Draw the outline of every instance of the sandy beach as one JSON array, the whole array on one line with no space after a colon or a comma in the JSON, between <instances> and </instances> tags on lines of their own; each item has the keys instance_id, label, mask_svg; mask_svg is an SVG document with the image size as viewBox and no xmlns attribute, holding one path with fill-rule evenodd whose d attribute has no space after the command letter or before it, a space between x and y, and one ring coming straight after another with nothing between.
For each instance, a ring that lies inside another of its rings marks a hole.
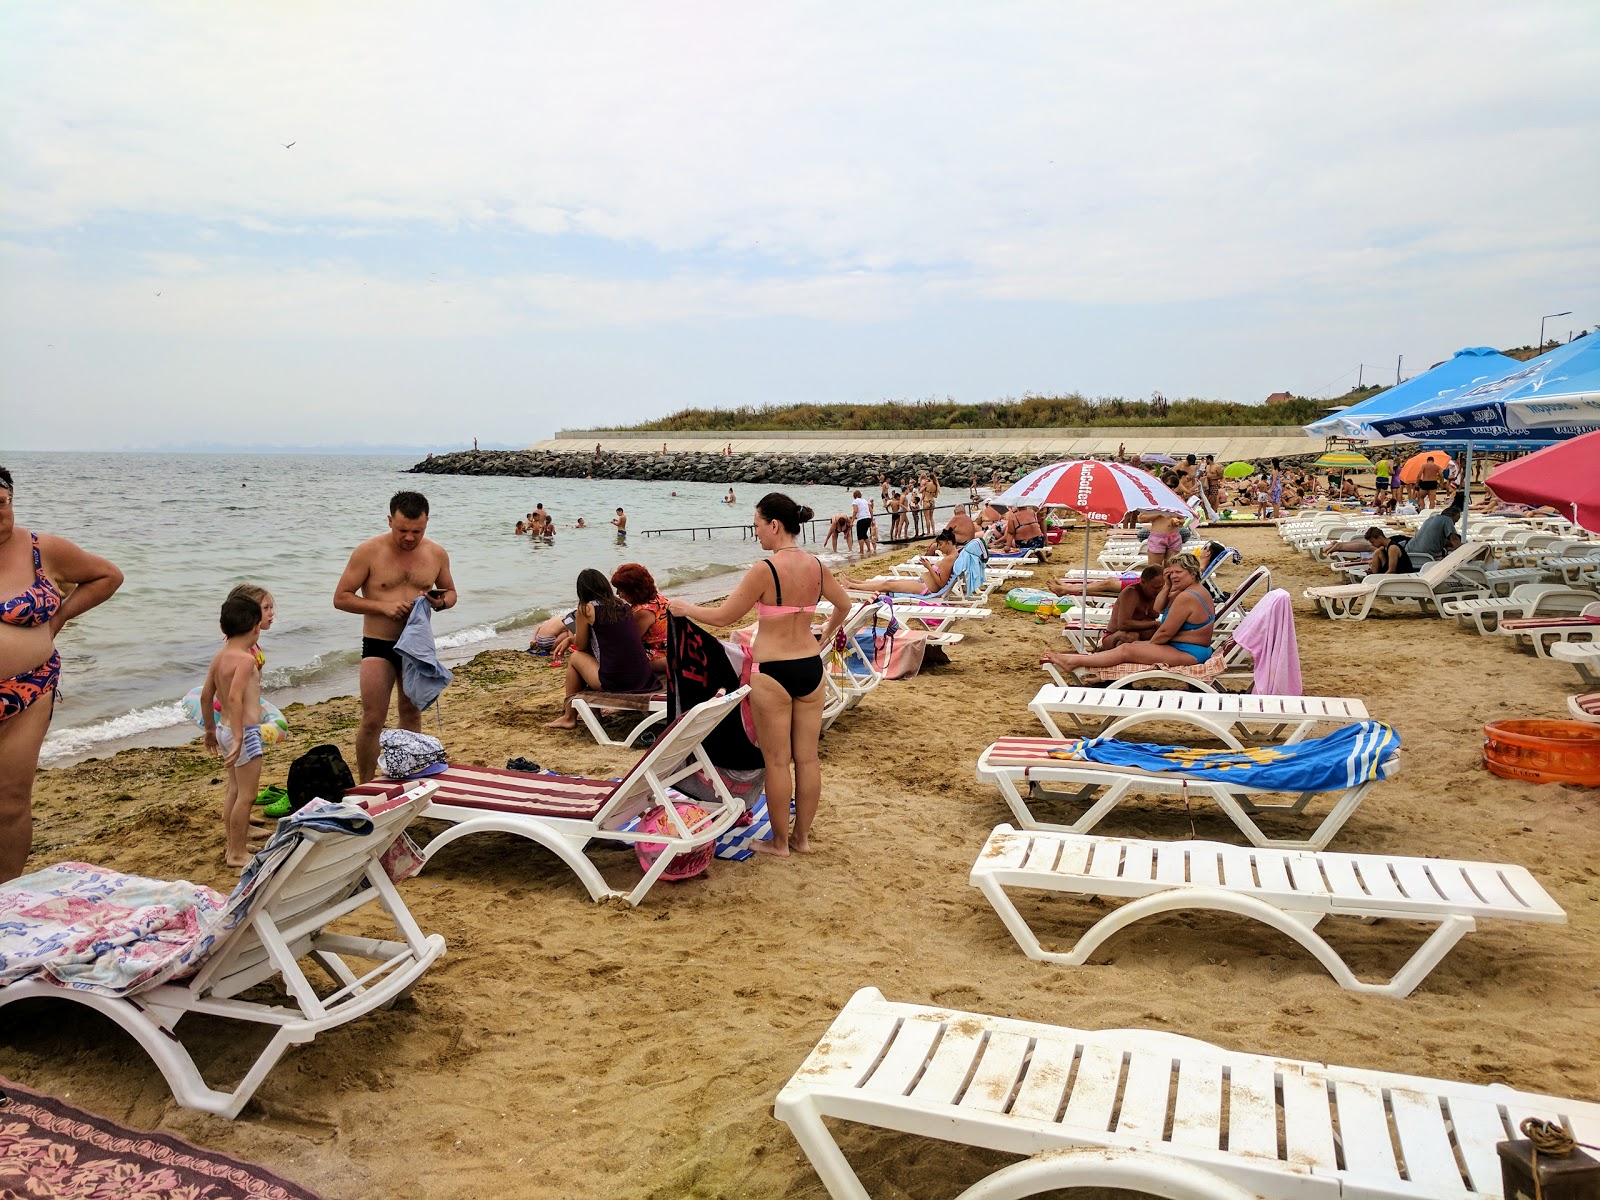
<instances>
[{"instance_id":1,"label":"sandy beach","mask_svg":"<svg viewBox=\"0 0 1600 1200\"><path fill-rule=\"evenodd\" d=\"M1360 697L1404 739L1401 774L1376 788L1329 848L1523 863L1570 913L1566 927L1485 922L1406 1000L1344 992L1307 953L1261 925L1222 915L1160 918L1119 935L1090 966L1067 969L1026 960L966 875L990 828L1010 817L998 793L973 780L975 758L996 736L1039 732L1025 705L1041 683L1039 650L1062 645L1054 630L997 603L992 620L968 623L950 664L880 688L823 739L824 798L809 859L715 864L707 877L657 888L639 909L596 904L555 857L508 836L464 840L400 889L424 930L445 935L449 953L402 1003L289 1052L236 1122L178 1108L156 1068L113 1026L67 1003L21 1003L0 1011L0 1073L131 1125L166 1129L274 1169L333 1198L508 1196L537 1198L822 1197L825 1190L772 1109L773 1098L854 990L874 984L890 998L1091 1028L1154 1027L1256 1052L1599 1099L1600 879L1594 860L1600 790L1499 780L1481 768L1481 725L1498 716L1563 717L1575 672L1431 617L1380 615L1355 625L1313 615L1299 592L1332 577L1265 528L1245 528L1228 538L1293 594L1306 692ZM223 772L196 745L135 751L40 774L32 868L68 858L229 889L219 822ZM445 739L453 760L498 766L518 754L562 772L617 776L635 755L540 727L558 712L561 673L519 652L492 651L460 669L445 702ZM847 1128L840 1139L875 1197L950 1196L1006 1160L954 1145ZM1242 841L1214 807L1151 798L1119 809L1099 833ZM358 702L347 697L289 710L289 743L269 749L263 781L282 782L291 757L322 740L338 743L351 763ZM1386 974L1422 937L1416 929L1351 924L1323 930L1363 971ZM232 1028L196 1017L181 1026L204 1071L227 1080L241 1061ZM1057 945L1097 915L1091 906L1060 898L1025 906ZM615 880L637 878L631 854L602 849L596 859Z\"/></svg>"}]
</instances>

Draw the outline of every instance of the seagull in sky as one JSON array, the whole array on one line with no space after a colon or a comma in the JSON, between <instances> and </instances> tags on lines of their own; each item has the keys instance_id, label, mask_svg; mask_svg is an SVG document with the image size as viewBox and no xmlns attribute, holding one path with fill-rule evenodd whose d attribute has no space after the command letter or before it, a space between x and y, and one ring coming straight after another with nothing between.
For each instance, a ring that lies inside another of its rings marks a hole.
<instances>
[{"instance_id":1,"label":"seagull in sky","mask_svg":"<svg viewBox=\"0 0 1600 1200\"><path fill-rule=\"evenodd\" d=\"M293 145L297 144L297 141L293 141L287 144L283 144L284 148L292 148Z\"/></svg>"},{"instance_id":2,"label":"seagull in sky","mask_svg":"<svg viewBox=\"0 0 1600 1200\"><path fill-rule=\"evenodd\" d=\"M158 292L154 294L158 299L162 296L162 292Z\"/></svg>"}]
</instances>

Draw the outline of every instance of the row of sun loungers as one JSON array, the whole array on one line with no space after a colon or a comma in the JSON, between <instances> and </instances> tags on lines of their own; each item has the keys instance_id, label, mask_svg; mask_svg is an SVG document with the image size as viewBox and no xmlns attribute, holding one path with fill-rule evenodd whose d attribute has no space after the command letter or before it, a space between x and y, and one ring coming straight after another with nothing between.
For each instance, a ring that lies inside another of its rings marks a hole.
<instances>
[{"instance_id":1,"label":"row of sun loungers","mask_svg":"<svg viewBox=\"0 0 1600 1200\"><path fill-rule=\"evenodd\" d=\"M868 987L857 993L779 1095L776 1106L835 1200L863 1200L868 1194L835 1139L838 1124L863 1124L1027 1157L970 1187L963 1197L1018 1197L1073 1187L1117 1188L1170 1197L1240 1200L1258 1196L1472 1197L1501 1195L1497 1143L1515 1137L1525 1117L1548 1119L1582 1140L1600 1140L1600 1106L1517 1091L1236 1053L1196 1040L1148 1030L1089 1031L893 1002ZM1355 770L1314 829L1294 837L1266 834L1258 819L1273 812L1305 816L1313 793L1272 804L1248 782L1080 760L1066 734L1127 738L1151 721L1176 721L1202 731L1243 756L1302 745L1320 725L1376 727L1359 699L1074 687L1057 675L1029 704L1049 736L1000 739L979 756L978 778L999 788L1018 824L995 827L969 875L1025 954L1039 961L1080 967L1115 933L1150 915L1208 909L1254 918L1304 947L1347 990L1396 997L1408 996L1480 919L1562 924L1567 915L1526 870L1515 865L1328 851L1325 846L1399 760L1374 732L1367 770ZM1252 845L1107 837L1088 832L1132 794L1161 793L1213 799ZM1389 980L1360 980L1316 927L1329 917L1413 922L1433 929ZM1018 890L1116 902L1065 950L1048 950L1011 896ZM1400 594L1436 605L1459 567L1485 554L1473 549ZM1081 810L1065 825L1041 819L1037 807L1060 804L1063 789ZM1469 611L1496 622L1544 614L1486 602ZM1335 599L1348 615L1390 591L1374 585ZM1479 597L1522 579L1479 577ZM1576 645L1557 641L1553 655L1573 654ZM1600 668L1585 652L1579 669ZM1269 744L1251 751L1247 736Z\"/></svg>"}]
</instances>

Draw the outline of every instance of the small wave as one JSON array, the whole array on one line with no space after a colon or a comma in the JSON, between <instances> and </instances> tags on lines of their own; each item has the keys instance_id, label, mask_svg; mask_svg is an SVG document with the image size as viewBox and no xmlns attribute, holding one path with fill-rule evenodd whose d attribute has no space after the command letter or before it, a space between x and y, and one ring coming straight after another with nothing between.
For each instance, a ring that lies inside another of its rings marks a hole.
<instances>
[{"instance_id":1,"label":"small wave","mask_svg":"<svg viewBox=\"0 0 1600 1200\"><path fill-rule=\"evenodd\" d=\"M712 563L699 566L670 568L658 582L662 588L678 586L717 575L736 572L744 568L740 565Z\"/></svg>"},{"instance_id":2,"label":"small wave","mask_svg":"<svg viewBox=\"0 0 1600 1200\"><path fill-rule=\"evenodd\" d=\"M189 719L178 702L171 702L131 711L121 716L86 726L61 729L48 734L41 751L41 760L46 763L59 759L83 754L98 745L133 737L140 734L187 723Z\"/></svg>"},{"instance_id":3,"label":"small wave","mask_svg":"<svg viewBox=\"0 0 1600 1200\"><path fill-rule=\"evenodd\" d=\"M322 677L348 669L360 662L360 653L357 649L328 652L313 656L308 662L271 668L263 672L262 683L263 689L276 689L297 687L311 683Z\"/></svg>"},{"instance_id":4,"label":"small wave","mask_svg":"<svg viewBox=\"0 0 1600 1200\"><path fill-rule=\"evenodd\" d=\"M441 650L455 649L494 638L499 632L492 623L474 626L435 638L435 646Z\"/></svg>"}]
</instances>

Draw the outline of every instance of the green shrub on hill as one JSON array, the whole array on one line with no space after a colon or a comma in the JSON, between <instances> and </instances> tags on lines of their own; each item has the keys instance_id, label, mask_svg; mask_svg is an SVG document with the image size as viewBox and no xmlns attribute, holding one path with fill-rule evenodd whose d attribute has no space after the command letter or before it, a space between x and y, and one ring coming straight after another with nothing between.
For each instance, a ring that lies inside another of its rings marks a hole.
<instances>
[{"instance_id":1,"label":"green shrub on hill","mask_svg":"<svg viewBox=\"0 0 1600 1200\"><path fill-rule=\"evenodd\" d=\"M1233 426L1300 425L1319 419L1325 410L1318 402L1297 396L1283 403L1261 405L1194 399L1171 401L1157 393L1148 401L1131 401L1121 397L1087 398L1081 395L1051 396L1030 395L974 404L959 404L949 401L893 401L868 404L742 406L734 409L688 409L626 429L673 433L771 431L839 431L1075 428L1094 426Z\"/></svg>"}]
</instances>

